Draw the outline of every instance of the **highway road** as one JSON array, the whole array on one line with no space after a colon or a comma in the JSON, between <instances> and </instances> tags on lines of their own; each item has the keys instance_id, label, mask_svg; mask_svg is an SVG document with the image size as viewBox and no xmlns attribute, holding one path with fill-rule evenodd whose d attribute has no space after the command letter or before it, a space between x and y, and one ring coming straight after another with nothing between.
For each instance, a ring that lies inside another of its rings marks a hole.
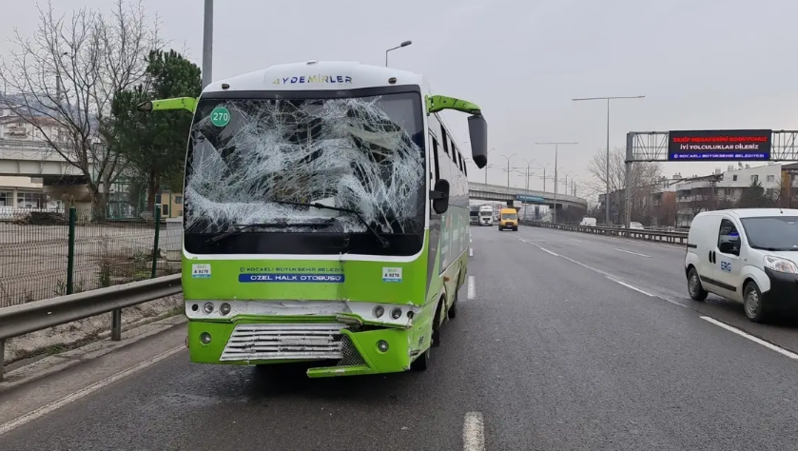
<instances>
[{"instance_id":1,"label":"highway road","mask_svg":"<svg viewBox=\"0 0 798 451\"><path fill-rule=\"evenodd\" d=\"M193 365L182 346L183 328L177 328L39 382L0 395L0 449L20 451L63 450L426 450L794 450L798 436L798 354L797 322L758 326L747 321L741 307L713 298L698 304L688 298L683 267L684 247L521 226L518 232L499 232L494 228L472 227L471 285L463 290L458 315L442 330L442 346L433 350L431 368L423 373L316 380L278 380L248 368ZM118 373L133 366L136 371L122 378Z\"/></svg>"}]
</instances>

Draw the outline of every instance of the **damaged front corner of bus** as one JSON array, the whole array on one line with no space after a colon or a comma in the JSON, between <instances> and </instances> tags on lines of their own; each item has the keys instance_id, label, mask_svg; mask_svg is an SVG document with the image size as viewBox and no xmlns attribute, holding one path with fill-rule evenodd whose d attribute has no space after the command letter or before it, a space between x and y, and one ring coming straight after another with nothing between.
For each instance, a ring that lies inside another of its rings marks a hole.
<instances>
[{"instance_id":1,"label":"damaged front corner of bus","mask_svg":"<svg viewBox=\"0 0 798 451\"><path fill-rule=\"evenodd\" d=\"M138 111L146 112L170 110L186 110L193 113L196 107L197 99L192 97L181 97L177 98L148 101L140 103L137 107Z\"/></svg>"},{"instance_id":2,"label":"damaged front corner of bus","mask_svg":"<svg viewBox=\"0 0 798 451\"><path fill-rule=\"evenodd\" d=\"M471 102L451 97L436 95L426 96L426 101L427 113L430 114L449 109L471 114L468 120L470 140L472 152L472 158L477 167L481 169L487 165L488 144L487 143L487 124L479 106Z\"/></svg>"}]
</instances>

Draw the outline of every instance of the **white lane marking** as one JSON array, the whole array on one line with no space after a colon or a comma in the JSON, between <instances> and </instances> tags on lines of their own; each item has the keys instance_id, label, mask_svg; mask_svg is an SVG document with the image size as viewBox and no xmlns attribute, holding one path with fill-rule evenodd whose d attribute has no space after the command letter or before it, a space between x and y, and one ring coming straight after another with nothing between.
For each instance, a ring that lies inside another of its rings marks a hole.
<instances>
[{"instance_id":1,"label":"white lane marking","mask_svg":"<svg viewBox=\"0 0 798 451\"><path fill-rule=\"evenodd\" d=\"M582 243L583 241L576 239L569 239L569 241L578 242L578 243Z\"/></svg>"},{"instance_id":2,"label":"white lane marking","mask_svg":"<svg viewBox=\"0 0 798 451\"><path fill-rule=\"evenodd\" d=\"M485 451L484 432L484 426L483 415L479 412L466 412L463 428L463 437L464 451Z\"/></svg>"},{"instance_id":3,"label":"white lane marking","mask_svg":"<svg viewBox=\"0 0 798 451\"><path fill-rule=\"evenodd\" d=\"M545 252L546 252L554 256L559 256L558 254L554 253L554 252L540 246L538 246L539 248Z\"/></svg>"},{"instance_id":4,"label":"white lane marking","mask_svg":"<svg viewBox=\"0 0 798 451\"><path fill-rule=\"evenodd\" d=\"M791 359L798 360L798 354L792 352L744 332L734 327L707 316L700 316L700 318L747 339L770 349Z\"/></svg>"},{"instance_id":5,"label":"white lane marking","mask_svg":"<svg viewBox=\"0 0 798 451\"><path fill-rule=\"evenodd\" d=\"M473 249L474 248L469 248L469 257L473 257L474 254Z\"/></svg>"},{"instance_id":6,"label":"white lane marking","mask_svg":"<svg viewBox=\"0 0 798 451\"><path fill-rule=\"evenodd\" d=\"M631 254L641 256L647 258L652 258L652 257L645 254L643 254L627 250L619 248L614 248L615 250Z\"/></svg>"},{"instance_id":7,"label":"white lane marking","mask_svg":"<svg viewBox=\"0 0 798 451\"><path fill-rule=\"evenodd\" d=\"M603 275L608 278L612 278L614 276L609 273L575 260L571 258L564 255L560 255L558 256L570 262L583 267L587 269ZM689 306L675 300L667 296L657 295L652 296L677 306L684 308L690 308ZM520 240L526 243L533 245L543 250L546 250L535 242ZM651 296L648 292L647 295Z\"/></svg>"},{"instance_id":8,"label":"white lane marking","mask_svg":"<svg viewBox=\"0 0 798 451\"><path fill-rule=\"evenodd\" d=\"M607 276L607 279L633 290L641 293L650 297L656 297L656 296L643 290L631 285L619 280L615 279L611 277Z\"/></svg>"},{"instance_id":9,"label":"white lane marking","mask_svg":"<svg viewBox=\"0 0 798 451\"><path fill-rule=\"evenodd\" d=\"M16 428L48 414L62 407L80 399L109 385L117 381L144 369L181 351L186 349L185 344L166 351L134 366L113 375L107 378L94 383L63 398L36 409L4 424L0 425L0 436Z\"/></svg>"},{"instance_id":10,"label":"white lane marking","mask_svg":"<svg viewBox=\"0 0 798 451\"><path fill-rule=\"evenodd\" d=\"M476 276L468 276L467 293L467 299L470 300L474 300L476 296L475 277Z\"/></svg>"}]
</instances>

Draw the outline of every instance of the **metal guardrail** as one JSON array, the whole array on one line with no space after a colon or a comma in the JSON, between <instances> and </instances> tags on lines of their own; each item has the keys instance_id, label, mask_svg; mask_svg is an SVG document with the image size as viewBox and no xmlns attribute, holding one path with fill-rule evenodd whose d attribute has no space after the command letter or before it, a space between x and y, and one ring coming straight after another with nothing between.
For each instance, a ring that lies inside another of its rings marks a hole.
<instances>
[{"instance_id":1,"label":"metal guardrail","mask_svg":"<svg viewBox=\"0 0 798 451\"><path fill-rule=\"evenodd\" d=\"M111 333L111 341L121 341L122 325L122 309L182 292L181 273L167 276L98 289L0 309L0 382L3 377L3 359L6 340L15 337L71 322L111 312L112 316Z\"/></svg>"},{"instance_id":2,"label":"metal guardrail","mask_svg":"<svg viewBox=\"0 0 798 451\"><path fill-rule=\"evenodd\" d=\"M657 241L674 244L687 244L688 232L670 231L662 231L642 229L634 229L619 227L587 226L556 224L528 221L528 225L547 228L553 228L562 230L605 235L653 241Z\"/></svg>"}]
</instances>

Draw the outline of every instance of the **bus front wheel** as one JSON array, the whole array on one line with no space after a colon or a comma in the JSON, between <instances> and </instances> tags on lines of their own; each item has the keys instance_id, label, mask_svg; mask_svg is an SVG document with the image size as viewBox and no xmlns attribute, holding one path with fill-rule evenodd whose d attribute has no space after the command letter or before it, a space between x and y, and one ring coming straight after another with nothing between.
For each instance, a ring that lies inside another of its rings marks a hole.
<instances>
[{"instance_id":1,"label":"bus front wheel","mask_svg":"<svg viewBox=\"0 0 798 451\"><path fill-rule=\"evenodd\" d=\"M429 362L431 353L431 347L426 350L415 360L411 364L411 370L416 371L425 371L428 367Z\"/></svg>"}]
</instances>

